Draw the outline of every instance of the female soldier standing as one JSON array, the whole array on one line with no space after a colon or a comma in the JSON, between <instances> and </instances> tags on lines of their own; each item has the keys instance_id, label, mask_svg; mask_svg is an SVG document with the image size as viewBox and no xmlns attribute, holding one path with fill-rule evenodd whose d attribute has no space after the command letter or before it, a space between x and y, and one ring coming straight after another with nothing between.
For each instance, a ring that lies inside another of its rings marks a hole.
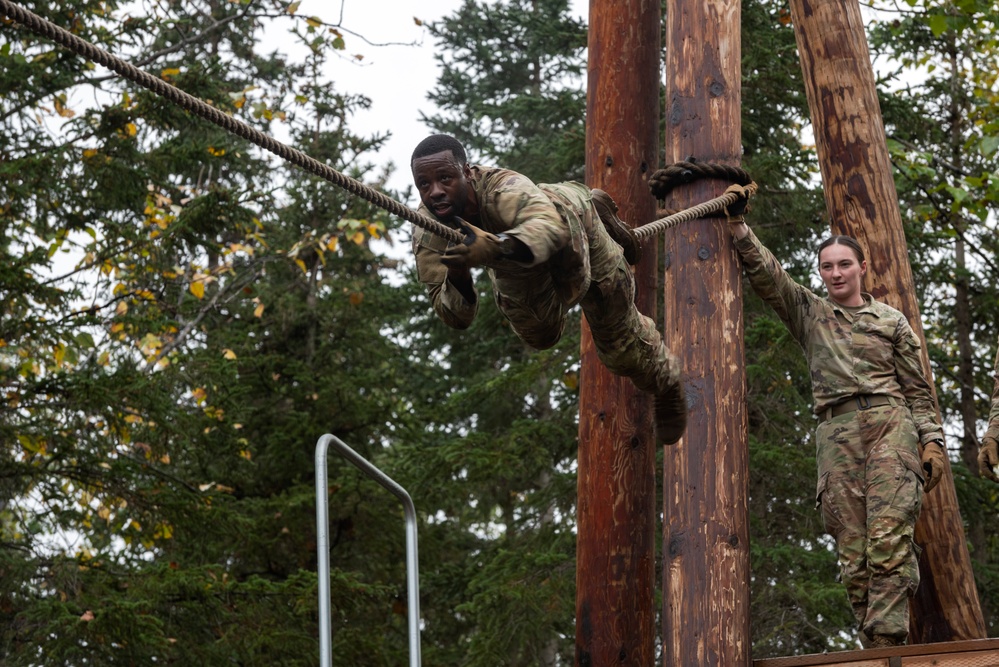
<instances>
[{"instance_id":1,"label":"female soldier standing","mask_svg":"<svg viewBox=\"0 0 999 667\"><path fill-rule=\"evenodd\" d=\"M851 237L832 236L818 247L819 272L829 295L822 298L793 280L740 217L733 220L735 242L754 290L771 305L802 347L808 360L816 415L820 421L816 431L818 475L817 498L827 531L835 538L843 580L866 647L904 645L908 632L908 604L918 584L918 549L912 538L924 491L932 490L947 469L940 424L934 398L921 366L920 343L903 314L863 292L861 283L868 267L859 244ZM921 467L919 445L923 447Z\"/></svg>"}]
</instances>

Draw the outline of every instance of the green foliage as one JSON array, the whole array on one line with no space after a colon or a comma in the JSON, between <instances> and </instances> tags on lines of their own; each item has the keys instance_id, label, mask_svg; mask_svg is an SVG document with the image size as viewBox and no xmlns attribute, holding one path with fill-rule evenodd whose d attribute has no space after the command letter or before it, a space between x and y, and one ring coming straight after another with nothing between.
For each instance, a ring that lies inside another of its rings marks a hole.
<instances>
[{"instance_id":1,"label":"green foliage","mask_svg":"<svg viewBox=\"0 0 999 667\"><path fill-rule=\"evenodd\" d=\"M464 333L439 323L412 271L381 255L375 239L397 237L397 221L319 180L270 159L241 140L6 24L0 33L0 383L0 662L6 665L317 664L318 638L313 448L320 434L333 432L409 490L420 514L422 657L427 665L565 665L574 659L576 456L579 312L573 311L563 341L544 353L526 349L504 322L479 276L480 316ZM954 471L990 634L996 633L999 491L974 475L972 434L986 410L999 304L995 225L997 140L995 9L988 1L950 4L912 0L904 14L873 24L871 47L899 68L882 81L881 97L933 363L949 432L966 432ZM369 102L336 89L325 73L351 40L341 28L297 13L299 3L273 3L306 55L260 54L253 36L276 25L244 3L172 2L166 15L109 2L22 3L264 131L280 131L297 147L378 188L386 179L366 157L384 139L351 133L351 114ZM754 658L852 648L855 628L831 546L816 509L810 384L802 355L774 314L747 290L744 307L750 440L751 604ZM476 158L522 171L540 182L582 178L585 27L561 0L466 3L434 27L444 73L429 97L444 111L427 125L459 136ZM743 165L764 188L753 204L754 229L800 281L814 281L814 245L828 230L813 149L800 143L808 111L786 7L768 0L743 3ZM338 664L401 665L408 651L403 523L397 500L334 455L329 470L333 650ZM961 348L957 284L966 287L968 348ZM917 66L926 76L903 86Z\"/></svg>"},{"instance_id":2,"label":"green foliage","mask_svg":"<svg viewBox=\"0 0 999 667\"><path fill-rule=\"evenodd\" d=\"M570 14L568 0L506 0L489 3L465 0L458 12L430 28L444 50L436 57L443 68L436 88L427 95L440 109L439 116L423 118L434 131L451 134L463 142L473 159L519 171L540 183L582 179L585 142L583 119L586 101L582 73L585 67L586 26Z\"/></svg>"},{"instance_id":3,"label":"green foliage","mask_svg":"<svg viewBox=\"0 0 999 667\"><path fill-rule=\"evenodd\" d=\"M994 64L999 56L999 15L995 3L970 1L958 3L912 0L894 21L881 23L872 33L872 48L896 66L885 79L894 90L881 96L910 252L941 407L951 437L949 448L958 455L953 468L986 623L991 635L997 631L999 604L993 585L996 551L991 537L999 530L993 489L976 477L977 435L985 429L978 419L988 414L988 399L992 391L997 319L999 312L996 217L999 206L999 174L996 170L996 148L999 144L999 85ZM923 73L914 82L906 74L918 67Z\"/></svg>"}]
</instances>

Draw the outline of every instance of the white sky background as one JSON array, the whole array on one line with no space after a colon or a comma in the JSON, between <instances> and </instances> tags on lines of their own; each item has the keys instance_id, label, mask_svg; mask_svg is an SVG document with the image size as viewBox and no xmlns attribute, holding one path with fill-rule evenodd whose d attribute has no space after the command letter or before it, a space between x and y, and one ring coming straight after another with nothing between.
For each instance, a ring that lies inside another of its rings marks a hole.
<instances>
[{"instance_id":1,"label":"white sky background","mask_svg":"<svg viewBox=\"0 0 999 667\"><path fill-rule=\"evenodd\" d=\"M357 65L345 59L330 61L331 75L342 93L363 95L371 100L371 109L359 111L347 122L352 131L363 136L387 132L392 133L383 149L371 159L379 166L392 162L396 168L388 183L389 187L401 190L412 183L407 163L415 145L431 132L420 120L420 113L431 117L435 112L435 106L427 100L427 94L436 85L439 69L434 57L438 50L435 41L426 28L415 25L414 16L425 23L436 22L456 12L464 4L461 0L304 0L296 13L301 16L316 16L330 23L338 23L342 12L342 24L345 29L346 55L363 54L365 58ZM572 0L573 13L584 18L588 15L588 0ZM414 200L402 203L413 206L418 202Z\"/></svg>"}]
</instances>

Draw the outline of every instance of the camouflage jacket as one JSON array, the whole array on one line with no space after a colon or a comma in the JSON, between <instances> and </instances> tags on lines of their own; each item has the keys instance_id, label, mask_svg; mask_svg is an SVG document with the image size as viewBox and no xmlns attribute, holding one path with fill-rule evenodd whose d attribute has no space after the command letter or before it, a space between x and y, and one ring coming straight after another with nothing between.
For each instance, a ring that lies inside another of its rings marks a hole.
<instances>
[{"instance_id":1,"label":"camouflage jacket","mask_svg":"<svg viewBox=\"0 0 999 667\"><path fill-rule=\"evenodd\" d=\"M559 296L568 308L580 300L588 287L590 277L586 231L583 227L581 206L589 201L589 189L579 183L536 184L526 177L512 170L472 166L470 183L474 190L479 209L478 227L494 234L506 233L525 243L533 253L533 260L530 264L508 261L487 269L492 277L513 271L523 278L533 272L551 272ZM412 240L419 280L427 287L435 312L449 327L466 329L477 314L477 302L468 302L456 288L446 280L448 270L440 261L440 253L449 246L446 240L418 226L414 231ZM421 204L418 211L433 218L429 210ZM551 262L557 254L559 267L552 267ZM569 253L560 252L568 247Z\"/></svg>"},{"instance_id":2,"label":"camouflage jacket","mask_svg":"<svg viewBox=\"0 0 999 667\"><path fill-rule=\"evenodd\" d=\"M994 375L994 386L991 403L988 426L985 436L999 440L999 350L997 350Z\"/></svg>"},{"instance_id":3,"label":"camouflage jacket","mask_svg":"<svg viewBox=\"0 0 999 667\"><path fill-rule=\"evenodd\" d=\"M809 365L814 401L814 412L819 415L838 403L857 395L886 395L904 401L910 409L918 429L921 443L943 438L934 397L922 369L920 342L902 313L864 293L864 305L855 309L842 307L831 300L817 295L792 279L750 229L750 235L734 243L745 265L750 282L757 294L772 306L804 351Z\"/></svg>"}]
</instances>

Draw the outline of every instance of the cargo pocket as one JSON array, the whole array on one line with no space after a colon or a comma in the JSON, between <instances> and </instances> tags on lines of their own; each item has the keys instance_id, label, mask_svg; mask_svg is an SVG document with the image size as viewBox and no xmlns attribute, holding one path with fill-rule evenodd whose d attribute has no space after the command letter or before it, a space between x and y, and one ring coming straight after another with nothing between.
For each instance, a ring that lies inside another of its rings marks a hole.
<instances>
[{"instance_id":1,"label":"cargo pocket","mask_svg":"<svg viewBox=\"0 0 999 667\"><path fill-rule=\"evenodd\" d=\"M817 482L816 489L816 506L820 512L826 532L838 539L843 529L843 523L841 515L843 509L838 507L834 496L830 495L829 484L831 477L831 472L827 471L820 476Z\"/></svg>"},{"instance_id":2,"label":"cargo pocket","mask_svg":"<svg viewBox=\"0 0 999 667\"><path fill-rule=\"evenodd\" d=\"M904 472L898 481L897 488L890 504L893 509L914 521L919 513L923 497L923 485L925 481L925 475L919 459L914 453L898 451L897 453Z\"/></svg>"},{"instance_id":3,"label":"cargo pocket","mask_svg":"<svg viewBox=\"0 0 999 667\"><path fill-rule=\"evenodd\" d=\"M830 472L826 472L819 476L817 483L815 497L815 507L820 509L822 502L822 497L827 489Z\"/></svg>"}]
</instances>

